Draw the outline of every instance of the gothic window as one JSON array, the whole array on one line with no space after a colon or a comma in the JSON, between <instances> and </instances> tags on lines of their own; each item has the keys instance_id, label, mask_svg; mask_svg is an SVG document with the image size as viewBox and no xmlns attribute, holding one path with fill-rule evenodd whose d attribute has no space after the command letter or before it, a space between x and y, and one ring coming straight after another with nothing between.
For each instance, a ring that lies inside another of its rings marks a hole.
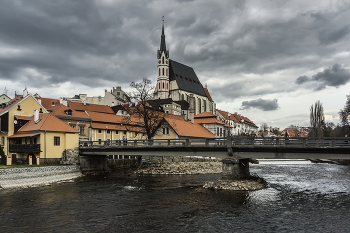
<instances>
[{"instance_id":1,"label":"gothic window","mask_svg":"<svg viewBox=\"0 0 350 233\"><path fill-rule=\"evenodd\" d=\"M168 69L166 69L166 76L168 76Z\"/></svg>"},{"instance_id":2,"label":"gothic window","mask_svg":"<svg viewBox=\"0 0 350 233\"><path fill-rule=\"evenodd\" d=\"M162 70L162 74L164 77L165 74L164 67Z\"/></svg>"},{"instance_id":3,"label":"gothic window","mask_svg":"<svg viewBox=\"0 0 350 233\"><path fill-rule=\"evenodd\" d=\"M162 56L162 64L166 63L164 61L164 56Z\"/></svg>"},{"instance_id":4,"label":"gothic window","mask_svg":"<svg viewBox=\"0 0 350 233\"><path fill-rule=\"evenodd\" d=\"M160 81L158 84L158 89L160 89Z\"/></svg>"},{"instance_id":5,"label":"gothic window","mask_svg":"<svg viewBox=\"0 0 350 233\"><path fill-rule=\"evenodd\" d=\"M206 112L207 110L206 111L207 107L206 104L206 100L203 100L203 111Z\"/></svg>"},{"instance_id":6,"label":"gothic window","mask_svg":"<svg viewBox=\"0 0 350 233\"><path fill-rule=\"evenodd\" d=\"M198 113L201 113L201 99L198 99Z\"/></svg>"},{"instance_id":7,"label":"gothic window","mask_svg":"<svg viewBox=\"0 0 350 233\"><path fill-rule=\"evenodd\" d=\"M182 100L186 100L184 98L184 94L182 94Z\"/></svg>"}]
</instances>

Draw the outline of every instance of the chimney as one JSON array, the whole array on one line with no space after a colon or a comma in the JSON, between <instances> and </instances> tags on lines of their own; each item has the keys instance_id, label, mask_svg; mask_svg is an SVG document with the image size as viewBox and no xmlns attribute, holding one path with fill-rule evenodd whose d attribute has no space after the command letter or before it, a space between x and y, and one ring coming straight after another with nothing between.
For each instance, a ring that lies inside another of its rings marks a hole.
<instances>
[{"instance_id":1,"label":"chimney","mask_svg":"<svg viewBox=\"0 0 350 233\"><path fill-rule=\"evenodd\" d=\"M85 101L84 99L83 104L86 105L86 100Z\"/></svg>"},{"instance_id":2,"label":"chimney","mask_svg":"<svg viewBox=\"0 0 350 233\"><path fill-rule=\"evenodd\" d=\"M36 108L34 111L34 122L35 124L39 122L39 112Z\"/></svg>"},{"instance_id":3,"label":"chimney","mask_svg":"<svg viewBox=\"0 0 350 233\"><path fill-rule=\"evenodd\" d=\"M23 97L27 96L28 95L28 91L26 87L23 91Z\"/></svg>"},{"instance_id":4,"label":"chimney","mask_svg":"<svg viewBox=\"0 0 350 233\"><path fill-rule=\"evenodd\" d=\"M111 106L115 106L114 101L113 103L112 101Z\"/></svg>"},{"instance_id":5,"label":"chimney","mask_svg":"<svg viewBox=\"0 0 350 233\"><path fill-rule=\"evenodd\" d=\"M66 98L64 97L60 97L60 104L65 105L63 106L68 106L68 103L66 102L68 102Z\"/></svg>"},{"instance_id":6,"label":"chimney","mask_svg":"<svg viewBox=\"0 0 350 233\"><path fill-rule=\"evenodd\" d=\"M194 123L194 114L195 98L194 99L193 94L190 94L189 99L189 109L188 120L192 121L190 122L193 123Z\"/></svg>"}]
</instances>

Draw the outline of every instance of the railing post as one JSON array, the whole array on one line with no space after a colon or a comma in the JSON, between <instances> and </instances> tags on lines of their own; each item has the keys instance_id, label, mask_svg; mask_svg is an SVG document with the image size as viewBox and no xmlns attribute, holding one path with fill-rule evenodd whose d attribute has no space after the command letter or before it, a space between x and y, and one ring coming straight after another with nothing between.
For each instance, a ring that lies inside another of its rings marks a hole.
<instances>
[{"instance_id":1,"label":"railing post","mask_svg":"<svg viewBox=\"0 0 350 233\"><path fill-rule=\"evenodd\" d=\"M170 146L170 139L167 140L167 145Z\"/></svg>"}]
</instances>

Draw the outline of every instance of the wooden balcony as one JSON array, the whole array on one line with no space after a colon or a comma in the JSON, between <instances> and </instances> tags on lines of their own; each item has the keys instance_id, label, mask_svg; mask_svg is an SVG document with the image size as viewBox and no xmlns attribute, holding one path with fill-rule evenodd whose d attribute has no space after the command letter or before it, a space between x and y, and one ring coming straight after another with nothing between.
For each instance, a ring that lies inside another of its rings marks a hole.
<instances>
[{"instance_id":1,"label":"wooden balcony","mask_svg":"<svg viewBox=\"0 0 350 233\"><path fill-rule=\"evenodd\" d=\"M40 148L40 144L10 144L9 151L9 152L14 153L26 153L41 152Z\"/></svg>"}]
</instances>

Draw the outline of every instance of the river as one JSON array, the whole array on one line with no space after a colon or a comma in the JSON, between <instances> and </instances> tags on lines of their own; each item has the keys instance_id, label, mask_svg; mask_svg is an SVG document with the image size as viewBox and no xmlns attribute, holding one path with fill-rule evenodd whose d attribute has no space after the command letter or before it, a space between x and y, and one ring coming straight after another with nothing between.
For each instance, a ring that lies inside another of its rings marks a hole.
<instances>
[{"instance_id":1,"label":"river","mask_svg":"<svg viewBox=\"0 0 350 233\"><path fill-rule=\"evenodd\" d=\"M225 190L215 191L201 188L205 181L212 181L220 178L221 174L193 175L138 176L127 172L123 174L115 172L104 176L85 176L69 182L64 182L42 187L37 187L15 190L0 190L0 232L350 232L350 166L323 164L262 164L251 166L251 172L265 178L270 186L266 189L252 192L242 191L229 191Z\"/></svg>"}]
</instances>

